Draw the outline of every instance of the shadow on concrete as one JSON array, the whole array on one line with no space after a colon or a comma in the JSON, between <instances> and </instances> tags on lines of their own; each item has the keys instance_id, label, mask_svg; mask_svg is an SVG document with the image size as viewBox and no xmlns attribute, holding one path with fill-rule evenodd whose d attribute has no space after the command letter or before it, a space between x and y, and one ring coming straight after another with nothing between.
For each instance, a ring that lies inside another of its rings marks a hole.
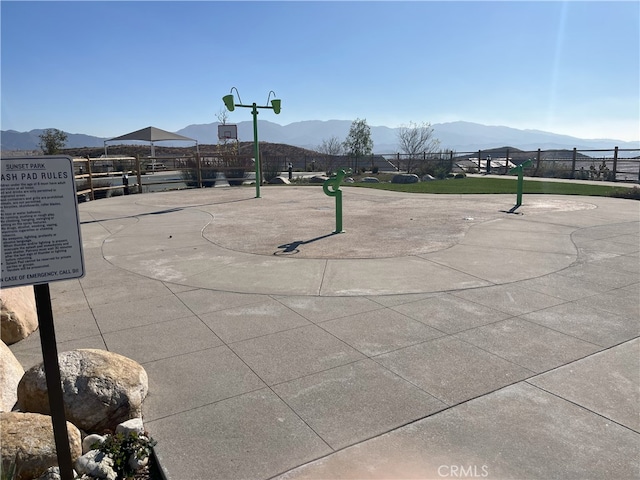
<instances>
[{"instance_id":1,"label":"shadow on concrete","mask_svg":"<svg viewBox=\"0 0 640 480\"><path fill-rule=\"evenodd\" d=\"M511 214L515 214L522 215L522 213L520 212L516 212L516 210L522 205L515 205L509 210L500 210L500 212Z\"/></svg>"},{"instance_id":2,"label":"shadow on concrete","mask_svg":"<svg viewBox=\"0 0 640 480\"><path fill-rule=\"evenodd\" d=\"M294 241L290 243L284 244L276 247L283 250L278 252L274 252L274 255L282 255L295 254L299 252L299 247L302 245L308 244L337 235L342 232L333 232L328 234L313 238L313 239L302 241Z\"/></svg>"},{"instance_id":3,"label":"shadow on concrete","mask_svg":"<svg viewBox=\"0 0 640 480\"><path fill-rule=\"evenodd\" d=\"M162 214L178 212L183 210L189 207L182 207L180 208L174 208L157 211L124 216L116 217L105 219L100 219L85 221L80 222L80 224L86 224L97 223L109 220L117 220L131 218L135 218L143 216L154 215L158 215Z\"/></svg>"}]
</instances>

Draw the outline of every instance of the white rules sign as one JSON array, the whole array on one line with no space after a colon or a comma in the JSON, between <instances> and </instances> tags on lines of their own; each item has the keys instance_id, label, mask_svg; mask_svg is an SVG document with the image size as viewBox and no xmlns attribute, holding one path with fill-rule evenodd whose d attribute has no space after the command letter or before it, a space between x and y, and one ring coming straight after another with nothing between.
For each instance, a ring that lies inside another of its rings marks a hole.
<instances>
[{"instance_id":1,"label":"white rules sign","mask_svg":"<svg viewBox=\"0 0 640 480\"><path fill-rule=\"evenodd\" d=\"M45 283L83 277L84 267L72 158L64 156L47 156L43 157L5 158L0 160L1 168L0 183L1 266L0 287L4 288Z\"/></svg>"}]
</instances>

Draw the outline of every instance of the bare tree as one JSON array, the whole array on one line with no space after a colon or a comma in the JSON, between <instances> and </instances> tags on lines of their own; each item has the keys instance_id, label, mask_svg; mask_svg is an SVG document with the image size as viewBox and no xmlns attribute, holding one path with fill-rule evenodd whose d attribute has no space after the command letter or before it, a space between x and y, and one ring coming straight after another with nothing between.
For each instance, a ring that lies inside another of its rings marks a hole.
<instances>
[{"instance_id":1,"label":"bare tree","mask_svg":"<svg viewBox=\"0 0 640 480\"><path fill-rule=\"evenodd\" d=\"M413 165L422 157L423 159L436 152L440 144L439 140L433 136L434 132L429 122L423 122L419 124L410 121L409 125L403 125L398 130L397 137L400 150L405 154L406 167L407 173L411 173Z\"/></svg>"},{"instance_id":2,"label":"bare tree","mask_svg":"<svg viewBox=\"0 0 640 480\"><path fill-rule=\"evenodd\" d=\"M224 125L227 121L229 117L229 111L225 108L221 108L216 115L216 117L218 120L218 122Z\"/></svg>"},{"instance_id":3,"label":"bare tree","mask_svg":"<svg viewBox=\"0 0 640 480\"><path fill-rule=\"evenodd\" d=\"M325 156L325 170L327 175L331 175L334 169L334 165L338 157L343 155L344 151L344 146L341 140L337 136L333 136L328 139L323 139L321 145L317 146L317 151L321 153Z\"/></svg>"},{"instance_id":4,"label":"bare tree","mask_svg":"<svg viewBox=\"0 0 640 480\"><path fill-rule=\"evenodd\" d=\"M218 152L224 155L238 155L238 139L220 138L218 140ZM225 108L221 108L216 115L217 120L220 124L225 125L229 117L229 111Z\"/></svg>"}]
</instances>

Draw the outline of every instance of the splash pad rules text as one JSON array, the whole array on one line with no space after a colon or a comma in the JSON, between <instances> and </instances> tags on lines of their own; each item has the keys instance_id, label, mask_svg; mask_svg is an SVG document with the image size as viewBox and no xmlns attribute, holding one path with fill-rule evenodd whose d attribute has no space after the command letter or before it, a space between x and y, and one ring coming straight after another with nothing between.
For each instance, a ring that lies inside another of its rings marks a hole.
<instances>
[{"instance_id":1,"label":"splash pad rules text","mask_svg":"<svg viewBox=\"0 0 640 480\"><path fill-rule=\"evenodd\" d=\"M72 158L56 156L2 159L0 178L0 212L2 227L2 263L0 281L2 287L28 285L82 277L84 272Z\"/></svg>"}]
</instances>

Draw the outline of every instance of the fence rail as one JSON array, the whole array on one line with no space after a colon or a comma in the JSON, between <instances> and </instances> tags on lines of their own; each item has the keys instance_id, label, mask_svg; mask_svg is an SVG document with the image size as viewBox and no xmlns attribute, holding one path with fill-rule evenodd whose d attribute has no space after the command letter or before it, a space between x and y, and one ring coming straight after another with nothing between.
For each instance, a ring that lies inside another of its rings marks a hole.
<instances>
[{"instance_id":1,"label":"fence rail","mask_svg":"<svg viewBox=\"0 0 640 480\"><path fill-rule=\"evenodd\" d=\"M213 186L219 181L231 185L240 185L249 180L246 173L254 170L253 160L246 156L210 156L189 155L183 156L149 157L142 158L122 156L91 158L73 158L77 195L81 201L88 198L92 200L110 196L166 189L156 188L172 184L179 188L200 188ZM172 176L159 175L170 171Z\"/></svg>"}]
</instances>

